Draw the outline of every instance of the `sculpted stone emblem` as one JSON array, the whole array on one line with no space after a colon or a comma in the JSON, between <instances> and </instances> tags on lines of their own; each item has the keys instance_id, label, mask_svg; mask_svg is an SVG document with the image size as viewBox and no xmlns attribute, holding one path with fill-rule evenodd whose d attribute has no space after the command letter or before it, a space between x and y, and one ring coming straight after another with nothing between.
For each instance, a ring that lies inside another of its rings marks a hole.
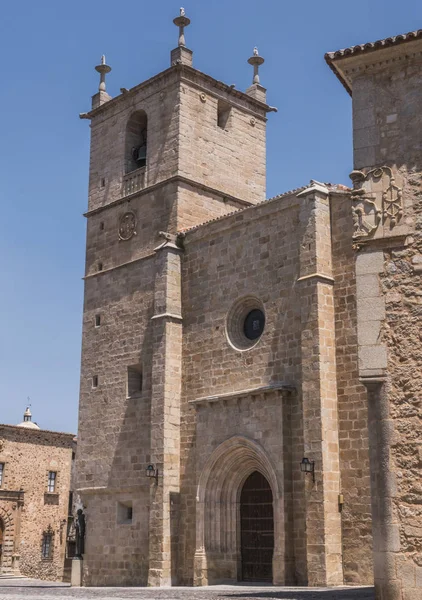
<instances>
[{"instance_id":1,"label":"sculpted stone emblem","mask_svg":"<svg viewBox=\"0 0 422 600\"><path fill-rule=\"evenodd\" d=\"M136 215L132 212L126 212L121 216L119 226L119 236L120 240L126 241L132 238L136 233Z\"/></svg>"},{"instance_id":2,"label":"sculpted stone emblem","mask_svg":"<svg viewBox=\"0 0 422 600\"><path fill-rule=\"evenodd\" d=\"M383 166L371 170L366 173L362 171L353 171L350 176L353 182L352 203L352 210L354 225L353 239L358 239L374 235L381 221L392 229L401 218L403 213L402 200L402 188L397 185L395 177L391 168L387 166Z\"/></svg>"}]
</instances>

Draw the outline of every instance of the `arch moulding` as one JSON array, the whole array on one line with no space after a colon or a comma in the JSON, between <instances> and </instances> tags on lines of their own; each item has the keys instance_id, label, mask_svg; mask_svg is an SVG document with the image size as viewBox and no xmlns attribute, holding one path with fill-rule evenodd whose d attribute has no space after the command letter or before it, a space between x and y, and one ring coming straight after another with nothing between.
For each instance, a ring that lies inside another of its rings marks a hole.
<instances>
[{"instance_id":1,"label":"arch moulding","mask_svg":"<svg viewBox=\"0 0 422 600\"><path fill-rule=\"evenodd\" d=\"M240 506L240 494L244 483L252 472L257 471L264 475L270 485L273 495L274 519L274 535L275 543L273 561L273 582L279 584L284 583L284 547L282 543L284 527L284 514L282 492L276 472L269 457L262 446L255 441L242 436L233 436L219 445L207 460L199 478L196 501L196 547L194 565L194 585L200 586L229 579L237 582L241 567L239 514Z\"/></svg>"}]
</instances>

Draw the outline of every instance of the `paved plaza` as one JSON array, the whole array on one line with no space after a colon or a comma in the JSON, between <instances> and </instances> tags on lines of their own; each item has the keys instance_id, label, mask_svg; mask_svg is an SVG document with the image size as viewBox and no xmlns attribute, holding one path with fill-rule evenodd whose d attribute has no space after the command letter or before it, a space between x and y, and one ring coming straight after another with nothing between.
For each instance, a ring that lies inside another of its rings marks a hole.
<instances>
[{"instance_id":1,"label":"paved plaza","mask_svg":"<svg viewBox=\"0 0 422 600\"><path fill-rule=\"evenodd\" d=\"M196 588L179 587L163 588L72 588L67 584L40 581L28 579L0 579L0 600L12 599L17 600L60 600L64 599L99 600L110 598L116 600L136 599L143 600L262 600L268 599L281 600L374 600L373 588L369 587L351 588L296 588L287 587L231 585Z\"/></svg>"}]
</instances>

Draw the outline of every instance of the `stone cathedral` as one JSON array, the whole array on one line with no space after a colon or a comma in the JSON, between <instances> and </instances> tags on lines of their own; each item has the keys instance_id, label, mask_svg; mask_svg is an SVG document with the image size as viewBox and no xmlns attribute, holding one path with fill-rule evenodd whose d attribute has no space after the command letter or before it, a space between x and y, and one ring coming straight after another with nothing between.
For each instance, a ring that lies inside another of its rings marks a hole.
<instances>
[{"instance_id":1,"label":"stone cathedral","mask_svg":"<svg viewBox=\"0 0 422 600\"><path fill-rule=\"evenodd\" d=\"M420 598L422 562L421 443L422 336L421 332L422 218L422 30L327 54L326 61L353 100L354 161L350 187L312 181L302 187L266 200L266 115L275 109L268 105L259 69L264 60L255 49L249 61L254 82L244 93L193 68L193 52L186 46L185 29L190 22L183 9L174 21L180 32L169 68L112 99L106 90L107 61L97 66L101 81L90 112L79 115L91 122L91 142L77 473L78 490L87 520L82 582L86 585L199 585L241 581L318 586L376 584L378 599L411 600Z\"/></svg>"}]
</instances>

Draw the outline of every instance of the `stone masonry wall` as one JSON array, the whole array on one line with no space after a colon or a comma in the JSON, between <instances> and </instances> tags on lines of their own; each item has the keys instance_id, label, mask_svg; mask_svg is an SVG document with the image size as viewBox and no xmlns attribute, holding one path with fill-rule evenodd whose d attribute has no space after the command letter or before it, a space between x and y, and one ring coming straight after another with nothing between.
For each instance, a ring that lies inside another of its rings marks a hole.
<instances>
[{"instance_id":1,"label":"stone masonry wall","mask_svg":"<svg viewBox=\"0 0 422 600\"><path fill-rule=\"evenodd\" d=\"M88 209L92 210L119 200L122 196L122 183L125 172L125 159L126 127L130 117L137 110L145 111L148 119L147 132L147 176L146 183L150 186L177 174L179 114L179 83L175 71L167 71L138 87L130 93L102 106L91 122L91 143Z\"/></svg>"},{"instance_id":2,"label":"stone masonry wall","mask_svg":"<svg viewBox=\"0 0 422 600\"><path fill-rule=\"evenodd\" d=\"M155 250L165 242L160 232L174 234L178 231L244 207L249 202L230 197L242 191L234 189L230 177L218 183L213 175L207 173L203 163L215 154L239 175L250 161L249 150L254 144L253 157L260 156L256 172L251 173L248 182L255 198L264 198L265 112L252 100L244 96L235 100L240 108L228 138L231 142L232 163L225 159L222 138L226 133L218 128L217 115L205 125L186 98L194 96L196 108L200 92L209 95L207 107L211 106L220 84L196 71L177 65L116 98L107 101L91 113L91 143L82 360L79 420L79 447L77 461L77 484L87 511L87 535L84 578L86 584L146 584L148 564L156 535L149 539L148 523L160 509L164 517L157 520L154 531L159 531L166 518L167 491L159 509L157 495L149 497L151 484L145 477L145 466L152 460L161 463L160 452L151 452L151 416L152 362L164 359L163 369L166 374L168 357L181 352L170 343L164 355L153 358L153 337L159 349L160 333L151 320L154 314L154 290L157 280ZM147 118L147 166L125 176L125 168L128 152L126 133L127 123L135 111L145 111ZM134 398L127 395L127 368L134 365L142 371L142 392ZM245 152L239 152L246 114L258 122L248 125L257 135L251 135ZM118 505L132 502L133 514L132 523L118 523ZM153 567L159 574L164 557L161 543L157 540ZM128 214L130 236L121 235L120 227ZM168 413L153 415L158 432ZM190 161L191 156L202 157L200 162ZM98 385L94 390L93 377L98 377ZM183 169L181 165L182 148L185 155ZM150 515L150 502L154 503L155 510ZM160 406L161 398L156 397L156 405ZM169 268L168 280L174 275Z\"/></svg>"},{"instance_id":3,"label":"stone masonry wall","mask_svg":"<svg viewBox=\"0 0 422 600\"><path fill-rule=\"evenodd\" d=\"M20 573L28 577L58 581L62 579L64 566L69 498L73 435L4 425L0 425L0 438L1 442L0 461L5 464L3 484L0 488L0 517L4 520L7 514L11 514L14 524L14 535L15 553L20 555L19 563ZM53 550L51 559L43 559L41 554L43 533L48 531L53 533ZM53 495L47 493L48 471L57 471L56 491ZM24 490L24 504L19 508L19 503L7 499L8 492Z\"/></svg>"},{"instance_id":4,"label":"stone masonry wall","mask_svg":"<svg viewBox=\"0 0 422 600\"><path fill-rule=\"evenodd\" d=\"M265 142L266 122L265 113L257 109L253 110L228 92L215 85L210 85L198 79L195 85L187 81L182 83L180 101L180 144L179 169L181 174L194 180L203 183L232 196L254 203L265 200L266 176L266 147ZM218 105L222 100L229 109L230 115L224 127L218 127Z\"/></svg>"},{"instance_id":5,"label":"stone masonry wall","mask_svg":"<svg viewBox=\"0 0 422 600\"><path fill-rule=\"evenodd\" d=\"M362 187L371 194L380 216L375 222L369 209L365 218L374 224L370 232L357 229L356 247L357 303L360 376L367 386L370 422L371 488L373 520L375 596L383 600L415 600L421 596L422 536L420 504L421 476L419 449L422 428L418 394L420 389L419 372L421 344L418 334L420 326L418 265L421 260L420 221L421 207L422 143L420 90L422 82L422 40L417 39L406 44L401 44L345 61L344 65L353 83L354 149L354 168L363 171L365 177L354 178L357 198Z\"/></svg>"},{"instance_id":6,"label":"stone masonry wall","mask_svg":"<svg viewBox=\"0 0 422 600\"><path fill-rule=\"evenodd\" d=\"M85 580L87 584L145 584L148 553L149 483L145 477L145 469L150 459L151 328L154 276L153 256L128 265L92 276L86 280L83 332L83 343L77 465L77 484L87 509L87 537L85 562ZM142 373L142 391L129 397L127 387L127 368L138 365ZM131 524L118 522L118 502L132 502L133 519ZM98 388L92 389L92 376L98 376ZM96 328L95 315L100 315L100 326Z\"/></svg>"},{"instance_id":7,"label":"stone masonry wall","mask_svg":"<svg viewBox=\"0 0 422 600\"><path fill-rule=\"evenodd\" d=\"M357 335L356 290L356 282L354 261L355 251L352 246L353 225L350 195L333 195L331 199L332 246L335 310L337 385L339 424L340 467L341 471L341 492L344 498L342 509L342 535L344 582L350 584L371 584L373 580L372 537L372 524L370 490L368 416L366 389L359 381Z\"/></svg>"},{"instance_id":8,"label":"stone masonry wall","mask_svg":"<svg viewBox=\"0 0 422 600\"><path fill-rule=\"evenodd\" d=\"M207 444L214 448L213 438L221 433L213 433L210 428L201 429L201 438L196 438L196 410L189 400L280 382L300 382L300 304L297 299L295 284L298 274L298 200L292 195L236 214L187 233L183 261L183 313L184 317L183 374L183 390L181 412L181 483L180 520L184 525L179 538L179 583L192 584L193 560L195 552L195 500L200 472L196 468L197 456ZM262 300L266 316L266 329L258 344L249 351L237 351L228 341L226 335L227 316L234 303L249 294ZM250 412L246 401L235 405L239 430L247 426ZM230 419L228 406L218 402L209 406L210 415L216 411L221 419ZM270 433L268 423L254 434L261 444ZM305 566L301 569L306 572L306 557L303 552L295 557L298 566L302 560ZM300 430L295 439L300 440ZM300 420L295 421L300 427Z\"/></svg>"}]
</instances>

